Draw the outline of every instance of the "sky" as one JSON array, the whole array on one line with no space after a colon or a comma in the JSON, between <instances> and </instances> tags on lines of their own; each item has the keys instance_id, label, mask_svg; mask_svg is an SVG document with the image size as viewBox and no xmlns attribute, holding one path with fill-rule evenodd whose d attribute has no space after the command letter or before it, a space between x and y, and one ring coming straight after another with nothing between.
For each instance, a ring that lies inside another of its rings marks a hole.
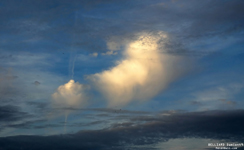
<instances>
[{"instance_id":1,"label":"sky","mask_svg":"<svg viewBox=\"0 0 244 150\"><path fill-rule=\"evenodd\" d=\"M197 150L216 149L208 143L230 143L243 144L244 138L244 12L244 1L240 0L203 1L183 0L70 0L1 0L0 5L0 150L14 150L18 149L31 150L51 149L56 150L144 150L153 149L157 150ZM244 149L243 145L237 149Z\"/></svg>"}]
</instances>

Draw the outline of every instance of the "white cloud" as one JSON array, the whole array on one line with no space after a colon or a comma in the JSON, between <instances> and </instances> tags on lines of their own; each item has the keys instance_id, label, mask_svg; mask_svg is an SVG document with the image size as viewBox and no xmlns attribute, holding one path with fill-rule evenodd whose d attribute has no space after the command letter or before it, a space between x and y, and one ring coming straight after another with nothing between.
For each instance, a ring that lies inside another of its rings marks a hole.
<instances>
[{"instance_id":1,"label":"white cloud","mask_svg":"<svg viewBox=\"0 0 244 150\"><path fill-rule=\"evenodd\" d=\"M61 106L67 107L71 106L74 107L78 107L82 104L85 104L86 100L86 96L85 95L83 92L84 88L84 86L78 82L73 81L75 80L70 80L69 82L65 84L58 87L57 91L53 94L52 95L53 101L54 99L55 104L57 104Z\"/></svg>"},{"instance_id":2,"label":"white cloud","mask_svg":"<svg viewBox=\"0 0 244 150\"><path fill-rule=\"evenodd\" d=\"M181 73L182 69L173 68L176 62L180 61L180 57L165 54L160 52L159 50L162 46L157 43L163 40L167 41L167 35L161 32L155 35L151 35L144 33L139 35L137 40L130 42L126 47L125 54L125 59L118 62L117 66L105 71L89 76L89 79L91 79L100 92L105 96L108 101L110 106L121 106L126 104L133 100L144 100L149 99L158 94L162 90L166 88L168 84L177 78Z\"/></svg>"}]
</instances>

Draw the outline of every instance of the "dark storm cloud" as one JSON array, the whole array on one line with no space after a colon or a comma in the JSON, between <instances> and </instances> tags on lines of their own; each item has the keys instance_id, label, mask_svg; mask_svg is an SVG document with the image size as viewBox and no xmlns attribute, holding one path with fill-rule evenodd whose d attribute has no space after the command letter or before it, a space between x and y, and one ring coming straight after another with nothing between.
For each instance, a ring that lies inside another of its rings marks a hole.
<instances>
[{"instance_id":1,"label":"dark storm cloud","mask_svg":"<svg viewBox=\"0 0 244 150\"><path fill-rule=\"evenodd\" d=\"M108 150L113 149L117 150L129 148L130 146L137 145L155 144L156 143L165 141L176 138L204 138L240 142L244 140L243 132L244 126L244 110L234 110L230 111L214 111L196 112L174 113L167 115L160 115L154 116L155 120L148 120L147 117L140 117L140 120L144 120L143 124L135 124L132 117L130 122L114 124L109 128L98 130L84 130L75 134L71 134L50 136L20 136L0 138L0 142L1 148L11 150L20 147L27 150L32 149L32 150L39 149L65 149L67 148L71 150L82 149L90 150L91 149L95 150L104 149Z\"/></svg>"}]
</instances>

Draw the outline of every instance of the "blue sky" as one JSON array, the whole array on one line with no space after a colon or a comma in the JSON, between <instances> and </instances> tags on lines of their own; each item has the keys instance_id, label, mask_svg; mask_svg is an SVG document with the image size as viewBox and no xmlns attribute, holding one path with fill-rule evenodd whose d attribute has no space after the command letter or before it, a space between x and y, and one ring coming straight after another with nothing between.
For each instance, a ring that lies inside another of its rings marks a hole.
<instances>
[{"instance_id":1,"label":"blue sky","mask_svg":"<svg viewBox=\"0 0 244 150\"><path fill-rule=\"evenodd\" d=\"M149 131L149 123L153 124L155 120L162 121L162 116L169 116L177 123L177 116L189 115L194 123L200 113L209 115L214 114L218 121L218 116L214 112L220 112L228 116L241 117L234 112L239 111L243 114L244 103L243 99L244 83L244 46L243 35L244 20L243 1L237 0L210 1L146 0L142 1L136 0L92 0L73 1L61 0L20 0L4 1L0 1L0 121L0 136L4 138L11 136L25 135L42 136L59 140L57 136L61 134L77 137L80 133L84 134L89 132L93 135L108 134L113 138L116 134L110 130L121 132L120 127L129 128L130 133L122 146L118 147L108 142L108 148L115 147L121 149L130 146L135 149L142 149L144 145L158 149L169 146L174 150L172 143L186 140L187 142L192 141L225 140L225 133L219 137L211 127L199 127L199 130L207 130L217 137L211 136L206 138L202 134L195 140L195 132L185 139L180 135L178 140L175 136L164 138L170 143L160 141L158 136L154 135L155 141L146 143L133 143L135 147L129 144L136 134L134 128L144 127ZM235 142L244 137L230 131L236 139L231 142ZM190 145L181 147L183 149L189 149ZM99 146L91 149L103 149ZM188 132L188 127L185 123L185 128ZM152 137L145 133L145 137ZM155 146L155 143L162 143ZM16 136L16 141L20 140ZM80 147L85 148L85 144Z\"/></svg>"}]
</instances>

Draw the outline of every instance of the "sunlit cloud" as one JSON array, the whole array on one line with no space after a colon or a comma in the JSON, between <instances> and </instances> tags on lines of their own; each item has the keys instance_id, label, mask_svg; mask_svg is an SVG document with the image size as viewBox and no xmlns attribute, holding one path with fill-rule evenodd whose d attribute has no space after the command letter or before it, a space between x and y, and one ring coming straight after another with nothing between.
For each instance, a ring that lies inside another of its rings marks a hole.
<instances>
[{"instance_id":1,"label":"sunlit cloud","mask_svg":"<svg viewBox=\"0 0 244 150\"><path fill-rule=\"evenodd\" d=\"M73 81L75 80L70 80L69 82L65 84L58 87L57 91L53 94L52 95L53 101L54 99L54 104L57 104L58 106L69 107L80 107L81 104L85 104L86 102L86 97L83 91L84 90L84 86L78 82Z\"/></svg>"},{"instance_id":2,"label":"sunlit cloud","mask_svg":"<svg viewBox=\"0 0 244 150\"><path fill-rule=\"evenodd\" d=\"M56 107L61 107L65 108L69 107L76 108L84 107L86 104L86 97L84 93L84 86L78 82L73 81L72 79L67 83L58 87L57 91L53 94L52 93L52 98L54 101L53 105ZM66 125L68 118L68 116L71 112L71 110L66 110L63 112L65 117L64 122L64 133L66 133ZM54 117L57 115L53 114L55 116L49 116L50 119L50 117Z\"/></svg>"},{"instance_id":3,"label":"sunlit cloud","mask_svg":"<svg viewBox=\"0 0 244 150\"><path fill-rule=\"evenodd\" d=\"M181 69L177 70L173 65L181 59L174 56L161 53L163 46L163 41L167 41L167 36L164 32L160 32L153 35L143 33L138 36L138 39L127 44L125 52L124 51L125 59L118 62L116 66L108 70L89 76L89 77L101 93L105 96L109 103L109 106L122 106L128 103L133 100L144 100L149 99L158 94L159 92L167 87L169 83L176 79L181 73Z\"/></svg>"}]
</instances>

